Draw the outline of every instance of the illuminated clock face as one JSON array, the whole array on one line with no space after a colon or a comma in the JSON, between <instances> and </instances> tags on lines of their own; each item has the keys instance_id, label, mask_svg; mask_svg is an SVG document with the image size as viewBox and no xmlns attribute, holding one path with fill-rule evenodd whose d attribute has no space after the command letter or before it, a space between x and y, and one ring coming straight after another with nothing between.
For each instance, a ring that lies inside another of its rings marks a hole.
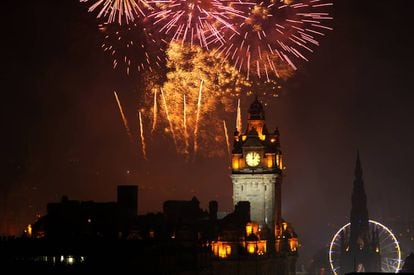
<instances>
[{"instance_id":1,"label":"illuminated clock face","mask_svg":"<svg viewBox=\"0 0 414 275\"><path fill-rule=\"evenodd\" d=\"M247 165L251 167L255 167L259 165L260 163L260 154L257 152L248 152L246 155L246 161Z\"/></svg>"}]
</instances>

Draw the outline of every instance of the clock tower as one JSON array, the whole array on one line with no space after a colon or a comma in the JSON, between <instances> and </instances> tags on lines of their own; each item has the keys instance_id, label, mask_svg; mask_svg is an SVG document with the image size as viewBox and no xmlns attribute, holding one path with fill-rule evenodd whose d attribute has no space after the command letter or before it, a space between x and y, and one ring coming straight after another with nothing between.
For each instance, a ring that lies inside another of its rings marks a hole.
<instances>
[{"instance_id":1,"label":"clock tower","mask_svg":"<svg viewBox=\"0 0 414 275\"><path fill-rule=\"evenodd\" d=\"M251 208L251 220L259 224L260 229L274 230L274 226L281 223L281 187L283 172L282 154L280 147L279 133L277 129L271 133L268 130L265 123L265 113L262 105L256 98L248 110L248 117L247 128L243 134L241 129L236 129L234 136L234 143L232 153L232 175L231 175L233 186L233 204L235 205L240 201L249 201Z\"/></svg>"}]
</instances>

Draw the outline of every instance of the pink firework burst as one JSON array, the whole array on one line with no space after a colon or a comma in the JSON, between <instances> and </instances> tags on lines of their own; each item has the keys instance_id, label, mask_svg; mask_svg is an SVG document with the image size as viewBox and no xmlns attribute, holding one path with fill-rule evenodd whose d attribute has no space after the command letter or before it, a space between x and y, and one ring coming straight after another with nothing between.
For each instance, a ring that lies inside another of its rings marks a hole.
<instances>
[{"instance_id":1,"label":"pink firework burst","mask_svg":"<svg viewBox=\"0 0 414 275\"><path fill-rule=\"evenodd\" d=\"M105 18L106 23L111 23L118 22L118 24L128 23L134 22L137 18L141 16L145 16L145 12L149 7L146 0L78 0L81 2L94 2L89 8L88 12L93 12L98 9L99 11L96 18Z\"/></svg>"},{"instance_id":2,"label":"pink firework burst","mask_svg":"<svg viewBox=\"0 0 414 275\"><path fill-rule=\"evenodd\" d=\"M137 23L126 25L111 24L105 23L98 26L103 38L102 49L110 55L113 61L113 68L124 70L128 75L135 72L150 71L160 68L164 65L164 51L165 43L160 39L152 34L148 29Z\"/></svg>"},{"instance_id":3,"label":"pink firework burst","mask_svg":"<svg viewBox=\"0 0 414 275\"><path fill-rule=\"evenodd\" d=\"M153 20L153 24L159 27L160 32L166 34L170 41L180 41L192 45L196 44L207 49L213 44L224 44L223 30L235 31L234 26L234 18L244 18L241 11L235 9L233 4L238 2L218 0L153 0L148 2L153 8L153 12L148 16Z\"/></svg>"},{"instance_id":4,"label":"pink firework burst","mask_svg":"<svg viewBox=\"0 0 414 275\"><path fill-rule=\"evenodd\" d=\"M261 2L242 5L241 9L247 15L245 19L239 21L237 28L237 33L228 33L227 43L217 48L217 53L224 56L241 71L245 72L248 79L252 75L269 80L273 74L278 78L288 78L297 67L297 61L308 61L308 55L313 52L313 48L319 45L318 39L324 36L324 32L333 29L325 24L332 19L329 12L333 3L328 0L266 0Z\"/></svg>"}]
</instances>

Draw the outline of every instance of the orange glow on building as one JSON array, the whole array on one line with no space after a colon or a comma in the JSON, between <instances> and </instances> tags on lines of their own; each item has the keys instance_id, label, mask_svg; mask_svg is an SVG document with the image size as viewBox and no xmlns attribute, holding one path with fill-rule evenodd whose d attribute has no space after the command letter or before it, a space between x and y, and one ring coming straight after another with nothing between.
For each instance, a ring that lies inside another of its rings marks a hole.
<instances>
[{"instance_id":1,"label":"orange glow on building","mask_svg":"<svg viewBox=\"0 0 414 275\"><path fill-rule=\"evenodd\" d=\"M272 168L273 166L273 159L272 155L268 155L267 158L267 166L268 168Z\"/></svg>"},{"instance_id":2,"label":"orange glow on building","mask_svg":"<svg viewBox=\"0 0 414 275\"><path fill-rule=\"evenodd\" d=\"M248 242L247 245L247 252L250 254L254 254L256 251L256 246L255 242Z\"/></svg>"},{"instance_id":3,"label":"orange glow on building","mask_svg":"<svg viewBox=\"0 0 414 275\"><path fill-rule=\"evenodd\" d=\"M250 131L254 128L257 132L260 140L264 141L266 137L267 136L263 134L264 121L262 120L249 120L248 131Z\"/></svg>"},{"instance_id":4,"label":"orange glow on building","mask_svg":"<svg viewBox=\"0 0 414 275\"><path fill-rule=\"evenodd\" d=\"M218 241L216 242L212 242L212 250L214 255L220 258L226 258L230 256L231 254L231 245L225 242Z\"/></svg>"},{"instance_id":5,"label":"orange glow on building","mask_svg":"<svg viewBox=\"0 0 414 275\"><path fill-rule=\"evenodd\" d=\"M283 170L281 169L283 169L283 164L282 157L283 156L279 155L279 169Z\"/></svg>"},{"instance_id":6,"label":"orange glow on building","mask_svg":"<svg viewBox=\"0 0 414 275\"><path fill-rule=\"evenodd\" d=\"M290 239L289 240L289 246L291 251L293 252L297 251L299 243L298 245L298 239L296 238L292 238Z\"/></svg>"},{"instance_id":7,"label":"orange glow on building","mask_svg":"<svg viewBox=\"0 0 414 275\"><path fill-rule=\"evenodd\" d=\"M262 141L264 141L266 137L267 136L260 133L259 134L259 139Z\"/></svg>"},{"instance_id":8,"label":"orange glow on building","mask_svg":"<svg viewBox=\"0 0 414 275\"><path fill-rule=\"evenodd\" d=\"M32 228L31 224L28 224L26 229L23 231L25 232L27 237L32 237Z\"/></svg>"},{"instance_id":9,"label":"orange glow on building","mask_svg":"<svg viewBox=\"0 0 414 275\"><path fill-rule=\"evenodd\" d=\"M275 246L276 252L280 252L281 250L281 240L279 239L278 238L275 242Z\"/></svg>"},{"instance_id":10,"label":"orange glow on building","mask_svg":"<svg viewBox=\"0 0 414 275\"><path fill-rule=\"evenodd\" d=\"M259 227L260 226L256 223L252 223L251 221L251 223L247 223L245 229L246 227L246 235L248 236L252 234L257 234Z\"/></svg>"},{"instance_id":11,"label":"orange glow on building","mask_svg":"<svg viewBox=\"0 0 414 275\"><path fill-rule=\"evenodd\" d=\"M266 244L266 240L262 240L257 242L257 253L258 255L262 255L266 253L267 249Z\"/></svg>"},{"instance_id":12,"label":"orange glow on building","mask_svg":"<svg viewBox=\"0 0 414 275\"><path fill-rule=\"evenodd\" d=\"M253 233L253 227L251 223L248 223L246 226L246 235L248 236Z\"/></svg>"},{"instance_id":13,"label":"orange glow on building","mask_svg":"<svg viewBox=\"0 0 414 275\"><path fill-rule=\"evenodd\" d=\"M266 253L267 249L267 247L266 240L261 240L257 241L247 241L245 245L247 252L250 254L264 255Z\"/></svg>"},{"instance_id":14,"label":"orange glow on building","mask_svg":"<svg viewBox=\"0 0 414 275\"><path fill-rule=\"evenodd\" d=\"M232 168L235 170L239 170L240 166L239 159L237 156L234 156L232 162Z\"/></svg>"}]
</instances>

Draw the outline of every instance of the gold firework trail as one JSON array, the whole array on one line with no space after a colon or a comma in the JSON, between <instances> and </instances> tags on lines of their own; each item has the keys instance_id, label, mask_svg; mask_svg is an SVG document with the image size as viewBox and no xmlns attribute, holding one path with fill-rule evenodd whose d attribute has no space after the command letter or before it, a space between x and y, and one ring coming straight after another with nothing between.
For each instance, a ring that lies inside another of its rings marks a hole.
<instances>
[{"instance_id":1,"label":"gold firework trail","mask_svg":"<svg viewBox=\"0 0 414 275\"><path fill-rule=\"evenodd\" d=\"M198 140L198 127L200 116L201 104L202 92L204 80L202 78L201 80L199 92L197 106L196 121L194 131L194 153L196 153L198 149L197 138Z\"/></svg>"},{"instance_id":2,"label":"gold firework trail","mask_svg":"<svg viewBox=\"0 0 414 275\"><path fill-rule=\"evenodd\" d=\"M186 101L186 97L184 93L183 98L183 121L184 135L186 150L185 148L185 153L188 153L189 145L188 137L187 124L187 118Z\"/></svg>"},{"instance_id":3,"label":"gold firework trail","mask_svg":"<svg viewBox=\"0 0 414 275\"><path fill-rule=\"evenodd\" d=\"M223 124L224 132L226 143L228 155L230 155L230 144L228 135L228 131L227 126L225 120L223 120Z\"/></svg>"},{"instance_id":4,"label":"gold firework trail","mask_svg":"<svg viewBox=\"0 0 414 275\"><path fill-rule=\"evenodd\" d=\"M169 123L169 127L175 144L176 150L177 148L177 143L175 134L171 119L170 118L168 110L168 106L164 95L163 90L164 89L160 88L161 94L163 101L165 111L167 119Z\"/></svg>"},{"instance_id":5,"label":"gold firework trail","mask_svg":"<svg viewBox=\"0 0 414 275\"><path fill-rule=\"evenodd\" d=\"M139 119L140 133L142 149L143 156L145 160L147 160L146 147L144 135L143 125L142 120L141 111L139 111Z\"/></svg>"},{"instance_id":6,"label":"gold firework trail","mask_svg":"<svg viewBox=\"0 0 414 275\"><path fill-rule=\"evenodd\" d=\"M157 117L157 110L158 112L157 107L158 109L157 104L157 90L155 90L154 93L154 97L153 114L153 122L152 127L151 134L153 133L156 127Z\"/></svg>"},{"instance_id":7,"label":"gold firework trail","mask_svg":"<svg viewBox=\"0 0 414 275\"><path fill-rule=\"evenodd\" d=\"M123 111L123 109L117 94L115 90L114 92L114 95L119 109L124 126L129 137L132 143L133 143L133 136L128 124L128 122Z\"/></svg>"},{"instance_id":8,"label":"gold firework trail","mask_svg":"<svg viewBox=\"0 0 414 275\"><path fill-rule=\"evenodd\" d=\"M241 134L242 130L242 121L241 114L240 103L240 99L238 99L237 109L236 126L236 130L240 132Z\"/></svg>"}]
</instances>

